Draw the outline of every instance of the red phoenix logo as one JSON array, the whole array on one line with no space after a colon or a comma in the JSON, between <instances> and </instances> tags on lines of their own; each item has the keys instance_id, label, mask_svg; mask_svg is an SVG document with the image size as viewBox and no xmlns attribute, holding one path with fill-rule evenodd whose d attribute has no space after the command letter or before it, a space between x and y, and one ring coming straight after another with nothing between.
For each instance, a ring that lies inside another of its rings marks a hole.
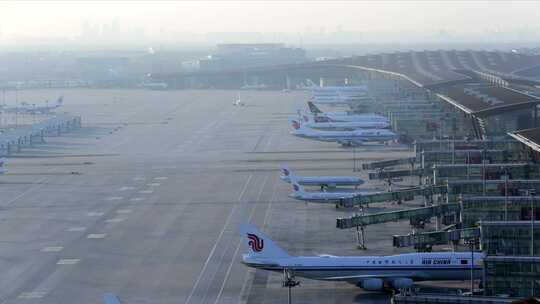
<instances>
[{"instance_id":1,"label":"red phoenix logo","mask_svg":"<svg viewBox=\"0 0 540 304\"><path fill-rule=\"evenodd\" d=\"M264 240L258 237L257 235L248 233L247 235L249 240L248 243L248 244L254 252L259 252L263 250L264 246Z\"/></svg>"},{"instance_id":2,"label":"red phoenix logo","mask_svg":"<svg viewBox=\"0 0 540 304\"><path fill-rule=\"evenodd\" d=\"M295 120L293 122L292 120L293 128L298 129L300 128L300 124Z\"/></svg>"}]
</instances>

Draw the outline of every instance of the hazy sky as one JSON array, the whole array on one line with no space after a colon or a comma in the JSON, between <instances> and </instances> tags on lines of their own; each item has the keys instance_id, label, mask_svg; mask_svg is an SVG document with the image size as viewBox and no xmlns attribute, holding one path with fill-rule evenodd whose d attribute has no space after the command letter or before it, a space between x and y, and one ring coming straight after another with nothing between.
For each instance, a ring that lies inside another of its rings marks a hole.
<instances>
[{"instance_id":1,"label":"hazy sky","mask_svg":"<svg viewBox=\"0 0 540 304\"><path fill-rule=\"evenodd\" d=\"M338 29L360 31L402 31L406 30L431 32L441 30L464 33L472 31L480 32L486 29L533 28L540 28L540 1L406 1L323 1L319 0L307 1L223 1L116 1L0 1L0 30L5 38L15 36L38 37L72 37L80 35L82 22L87 21L93 24L109 23L116 17L122 30L142 27L147 34L159 35L160 30L179 32L203 33L208 32L261 32L265 33L284 32L294 34L305 32L308 27L317 32L322 28L332 32Z\"/></svg>"}]
</instances>

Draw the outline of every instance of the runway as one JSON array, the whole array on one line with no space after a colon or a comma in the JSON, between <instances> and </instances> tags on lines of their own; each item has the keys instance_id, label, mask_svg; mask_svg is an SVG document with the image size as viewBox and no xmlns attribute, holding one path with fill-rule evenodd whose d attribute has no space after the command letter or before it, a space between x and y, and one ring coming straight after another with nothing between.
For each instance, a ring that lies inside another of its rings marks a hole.
<instances>
[{"instance_id":1,"label":"runway","mask_svg":"<svg viewBox=\"0 0 540 304\"><path fill-rule=\"evenodd\" d=\"M49 90L24 92L23 96L30 101L63 94L66 102L65 111L83 116L83 129L57 137L48 137L46 143L24 151L7 161L8 174L0 177L1 196L0 201L0 303L101 303L104 292L116 293L123 303L174 303L197 304L240 303L282 303L286 301L287 291L281 287L281 275L249 269L239 262L243 249L238 232L239 223L249 222L258 226L291 254L300 255L322 254L345 255L398 253L391 246L391 235L408 231L408 223L393 223L368 227L368 251L360 252L354 247L354 233L335 229L335 218L350 215L351 211L336 210L333 205L304 204L289 199L290 186L279 180L279 165L284 162L303 172L352 175L353 153L330 143L315 142L290 136L287 119L305 99L303 92L241 92L246 107L232 106L237 91L70 90L59 92ZM369 293L349 284L302 280L302 285L293 290L294 303L388 303L387 294ZM356 157L367 160L399 157L408 154L403 148L370 147L356 151Z\"/></svg>"}]
</instances>

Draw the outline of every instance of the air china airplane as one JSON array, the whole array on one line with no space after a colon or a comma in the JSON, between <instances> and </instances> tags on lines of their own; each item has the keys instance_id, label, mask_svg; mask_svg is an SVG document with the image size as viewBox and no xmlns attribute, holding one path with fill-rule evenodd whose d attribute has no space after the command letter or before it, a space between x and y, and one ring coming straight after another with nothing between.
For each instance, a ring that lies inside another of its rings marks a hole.
<instances>
[{"instance_id":1,"label":"air china airplane","mask_svg":"<svg viewBox=\"0 0 540 304\"><path fill-rule=\"evenodd\" d=\"M307 102L311 113L315 116L315 120L319 120L321 122L341 122L364 121L374 121L390 123L389 122L388 118L380 115L371 113L359 114L354 114L347 112L323 112L311 102Z\"/></svg>"},{"instance_id":2,"label":"air china airplane","mask_svg":"<svg viewBox=\"0 0 540 304\"><path fill-rule=\"evenodd\" d=\"M315 95L311 98L311 102L318 104L333 106L349 105L349 103L367 100L371 99L369 97L355 96L351 96L340 94L338 91L335 95L331 96L319 95Z\"/></svg>"},{"instance_id":3,"label":"air china airplane","mask_svg":"<svg viewBox=\"0 0 540 304\"><path fill-rule=\"evenodd\" d=\"M294 176L291 179L291 183L293 188L293 192L288 196L297 200L308 202L323 203L335 204L336 208L343 207L352 207L352 199L355 197L360 196L364 194L369 194L376 193L375 191L365 190L360 190L345 192L329 192L323 191L319 192L311 191L305 191L303 187L296 180Z\"/></svg>"},{"instance_id":4,"label":"air china airplane","mask_svg":"<svg viewBox=\"0 0 540 304\"><path fill-rule=\"evenodd\" d=\"M294 129L291 133L292 135L315 140L331 142L337 142L344 146L354 146L363 144L365 142L385 142L397 139L396 134L387 129L361 129L350 131L326 131L316 130L302 126L299 121L293 119L291 122Z\"/></svg>"},{"instance_id":5,"label":"air china airplane","mask_svg":"<svg viewBox=\"0 0 540 304\"><path fill-rule=\"evenodd\" d=\"M55 105L49 106L47 100L45 106L37 106L34 104L30 104L23 101L20 106L15 106L11 107L5 106L0 106L0 110L7 113L23 113L34 114L38 113L43 114L47 114L63 105L63 96L60 96L56 101Z\"/></svg>"},{"instance_id":6,"label":"air china airplane","mask_svg":"<svg viewBox=\"0 0 540 304\"><path fill-rule=\"evenodd\" d=\"M286 166L281 166L281 170L282 174L280 177L284 182L290 183L293 178L297 183L301 185L316 186L321 186L321 188L327 187L330 188L334 188L337 186L358 186L363 184L364 180L356 177L348 176L300 176L294 175L290 169Z\"/></svg>"},{"instance_id":7,"label":"air china airplane","mask_svg":"<svg viewBox=\"0 0 540 304\"><path fill-rule=\"evenodd\" d=\"M458 252L412 253L388 256L353 256L343 257L327 255L315 256L292 256L279 247L269 238L254 226L245 224L240 227L243 240L249 251L243 255L242 262L249 267L277 272L290 271L296 276L310 279L328 281L344 281L370 291L381 291L386 288L395 289L405 289L413 287L414 283L419 281L456 280L460 281L470 279L471 269L476 279L481 278L483 253Z\"/></svg>"},{"instance_id":8,"label":"air china airplane","mask_svg":"<svg viewBox=\"0 0 540 304\"><path fill-rule=\"evenodd\" d=\"M389 128L390 124L386 121L368 120L351 121L341 122L335 122L329 119L325 119L324 117L315 116L311 114L299 110L298 115L303 121L303 125L309 128L315 129L330 130L346 130L369 129L382 129Z\"/></svg>"}]
</instances>

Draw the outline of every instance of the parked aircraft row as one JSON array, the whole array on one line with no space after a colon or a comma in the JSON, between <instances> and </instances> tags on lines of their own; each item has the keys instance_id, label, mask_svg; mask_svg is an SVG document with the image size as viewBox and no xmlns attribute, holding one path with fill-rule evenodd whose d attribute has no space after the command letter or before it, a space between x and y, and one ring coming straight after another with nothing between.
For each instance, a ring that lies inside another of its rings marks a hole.
<instances>
[{"instance_id":1,"label":"parked aircraft row","mask_svg":"<svg viewBox=\"0 0 540 304\"><path fill-rule=\"evenodd\" d=\"M390 125L386 117L374 113L358 114L353 114L345 112L333 112L327 113L322 111L312 103L308 102L311 113L308 113L302 110L297 110L298 117L291 118L290 122L293 128L292 135L321 141L336 142L344 146L355 146L364 144L366 142L386 142L395 140L397 137L395 133L388 129Z\"/></svg>"},{"instance_id":2,"label":"parked aircraft row","mask_svg":"<svg viewBox=\"0 0 540 304\"><path fill-rule=\"evenodd\" d=\"M289 254L253 225L241 225L241 235L248 250L242 257L242 262L249 267L283 273L286 280L292 280L294 276L325 281L343 281L370 291L382 291L386 289L410 289L418 281L431 281L468 280L472 277L476 279L481 278L483 254L467 252L412 253L384 256L355 256L341 257L329 255L309 256L295 256ZM293 130L291 134L300 137L316 140L337 142L345 146L359 145L368 142L385 142L395 140L397 135L389 129L390 125L388 119L376 114L355 114L347 112L323 112L314 103L321 103L322 97L340 94L338 89L326 87L325 89L311 89L318 94L308 104L310 112L298 111L298 116L290 119ZM300 176L295 174L286 166L282 166L280 178L291 185L293 190L288 197L307 202L330 203L340 206L351 206L355 197L380 192L356 188L366 182L360 178L352 176ZM320 187L320 191L305 190L304 186L313 186ZM340 186L355 187L341 190Z\"/></svg>"},{"instance_id":3,"label":"parked aircraft row","mask_svg":"<svg viewBox=\"0 0 540 304\"><path fill-rule=\"evenodd\" d=\"M242 263L249 267L282 273L288 278L300 277L317 280L328 281L340 281L352 284L369 291L382 291L388 289L411 289L416 282L425 281L447 281L454 280L463 281L471 278L478 279L482 277L483 253L457 252L413 253L385 256L337 256L329 255L307 256L294 256L289 254L253 225L241 225L241 234L248 251L242 257ZM357 186L365 183L362 179L354 177L338 176L297 176L286 166L281 167L281 179L293 185L294 191L290 196L296 199L317 202L341 202L366 193L366 191L360 192L306 192L301 185L318 186L329 188L342 185Z\"/></svg>"}]
</instances>

